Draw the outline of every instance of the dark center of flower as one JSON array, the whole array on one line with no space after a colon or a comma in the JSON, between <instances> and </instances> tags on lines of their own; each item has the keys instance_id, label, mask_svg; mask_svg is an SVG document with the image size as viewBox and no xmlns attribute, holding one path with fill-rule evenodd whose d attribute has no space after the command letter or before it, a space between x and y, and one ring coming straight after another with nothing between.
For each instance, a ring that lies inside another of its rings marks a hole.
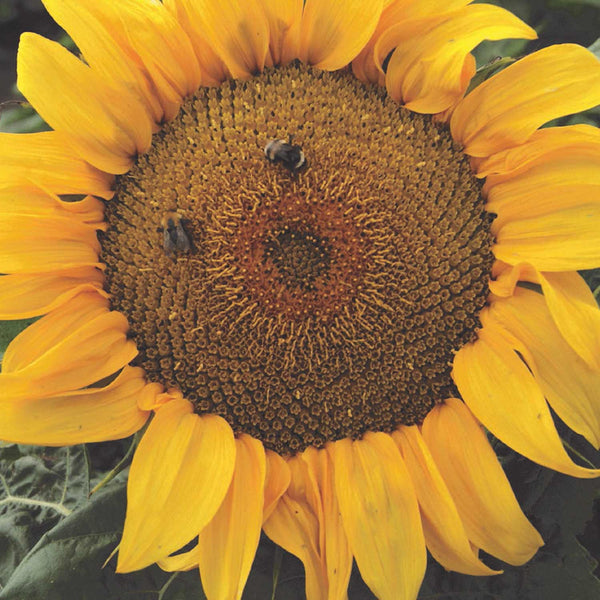
<instances>
[{"instance_id":1,"label":"dark center of flower","mask_svg":"<svg viewBox=\"0 0 600 600\"><path fill-rule=\"evenodd\" d=\"M108 285L114 308L127 315L140 353L137 360L150 379L181 390L199 412L221 414L237 432L247 432L283 455L334 440L421 422L434 403L456 394L450 376L453 353L473 338L479 312L486 301L488 275L492 264L490 222L467 158L457 149L446 129L425 117L403 110L380 89L360 84L349 72L326 73L298 65L269 70L248 82L228 81L218 88L202 89L184 105L178 117L156 134L152 150L118 181L116 198L107 203L108 231L101 237ZM267 142L292 137L306 157L306 166L296 171L264 157Z\"/></svg>"}]
</instances>

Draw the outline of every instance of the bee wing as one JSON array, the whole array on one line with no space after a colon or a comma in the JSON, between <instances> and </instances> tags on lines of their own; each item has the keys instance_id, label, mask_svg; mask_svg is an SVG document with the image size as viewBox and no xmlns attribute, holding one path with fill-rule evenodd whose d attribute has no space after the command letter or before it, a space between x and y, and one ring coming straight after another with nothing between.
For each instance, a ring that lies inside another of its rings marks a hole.
<instances>
[{"instance_id":1,"label":"bee wing","mask_svg":"<svg viewBox=\"0 0 600 600\"><path fill-rule=\"evenodd\" d=\"M181 224L178 225L172 233L174 238L173 241L175 249L179 252L184 253L190 251L190 241Z\"/></svg>"},{"instance_id":2,"label":"bee wing","mask_svg":"<svg viewBox=\"0 0 600 600\"><path fill-rule=\"evenodd\" d=\"M173 255L176 249L176 245L170 230L166 228L163 231L163 246L165 254L169 257Z\"/></svg>"}]
</instances>

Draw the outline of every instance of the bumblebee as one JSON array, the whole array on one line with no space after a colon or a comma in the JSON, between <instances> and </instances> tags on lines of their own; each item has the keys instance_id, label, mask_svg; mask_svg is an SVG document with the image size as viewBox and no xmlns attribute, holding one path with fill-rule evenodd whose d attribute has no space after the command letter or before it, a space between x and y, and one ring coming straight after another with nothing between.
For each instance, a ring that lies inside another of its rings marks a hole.
<instances>
[{"instance_id":1,"label":"bumblebee","mask_svg":"<svg viewBox=\"0 0 600 600\"><path fill-rule=\"evenodd\" d=\"M300 146L291 144L281 139L277 140L272 140L267 143L264 148L265 155L268 160L273 163L278 163L282 165L291 172L296 172L306 164L306 160L303 152Z\"/></svg>"},{"instance_id":2,"label":"bumblebee","mask_svg":"<svg viewBox=\"0 0 600 600\"><path fill-rule=\"evenodd\" d=\"M171 257L177 253L186 253L190 250L191 246L190 240L183 226L182 222L183 218L178 212L166 212L161 221L161 228L163 232L163 246L166 256Z\"/></svg>"}]
</instances>

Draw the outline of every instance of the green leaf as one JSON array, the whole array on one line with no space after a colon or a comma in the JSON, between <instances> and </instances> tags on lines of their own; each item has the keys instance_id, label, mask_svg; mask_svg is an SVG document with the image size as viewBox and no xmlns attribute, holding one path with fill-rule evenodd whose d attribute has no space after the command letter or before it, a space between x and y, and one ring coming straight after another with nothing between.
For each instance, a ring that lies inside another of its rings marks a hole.
<instances>
[{"instance_id":1,"label":"green leaf","mask_svg":"<svg viewBox=\"0 0 600 600\"><path fill-rule=\"evenodd\" d=\"M42 534L49 530L86 500L89 490L87 460L83 446L67 448L44 448L11 445L0 448L0 584L4 585L15 569Z\"/></svg>"},{"instance_id":2,"label":"green leaf","mask_svg":"<svg viewBox=\"0 0 600 600\"><path fill-rule=\"evenodd\" d=\"M598 38L593 44L588 47L588 51L589 50L593 53L600 59L600 38ZM598 6L600 6L600 0L596 0Z\"/></svg>"},{"instance_id":3,"label":"green leaf","mask_svg":"<svg viewBox=\"0 0 600 600\"><path fill-rule=\"evenodd\" d=\"M27 320L0 321L0 360L3 355L8 345L13 338L36 319L25 319Z\"/></svg>"},{"instance_id":4,"label":"green leaf","mask_svg":"<svg viewBox=\"0 0 600 600\"><path fill-rule=\"evenodd\" d=\"M122 575L115 572L115 558L103 569L103 564L119 542L125 513L126 493L125 483L115 480L112 485L106 487L44 535L17 567L0 594L0 600L64 600L74 598L81 600L180 600L188 598L202 599L200 583L197 572L170 575L155 566L136 573Z\"/></svg>"}]
</instances>

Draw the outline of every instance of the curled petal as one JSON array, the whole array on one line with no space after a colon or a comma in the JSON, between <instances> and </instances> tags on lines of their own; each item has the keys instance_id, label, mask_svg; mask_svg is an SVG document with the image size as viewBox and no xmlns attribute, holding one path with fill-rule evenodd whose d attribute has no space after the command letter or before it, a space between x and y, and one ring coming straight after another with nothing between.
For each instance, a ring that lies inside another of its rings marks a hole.
<instances>
[{"instance_id":1,"label":"curled petal","mask_svg":"<svg viewBox=\"0 0 600 600\"><path fill-rule=\"evenodd\" d=\"M421 22L409 22L395 26L393 44L396 48L389 62L386 77L386 86L391 97L401 102L412 111L432 114L447 110L461 98L466 90L466 82L461 78L465 62L471 50L483 40L496 40L506 38L522 38L533 39L537 36L534 30L508 11L491 5L479 4L466 7L448 14L442 22L439 16L429 17ZM383 52L378 58L383 59L387 53Z\"/></svg>"}]
</instances>

